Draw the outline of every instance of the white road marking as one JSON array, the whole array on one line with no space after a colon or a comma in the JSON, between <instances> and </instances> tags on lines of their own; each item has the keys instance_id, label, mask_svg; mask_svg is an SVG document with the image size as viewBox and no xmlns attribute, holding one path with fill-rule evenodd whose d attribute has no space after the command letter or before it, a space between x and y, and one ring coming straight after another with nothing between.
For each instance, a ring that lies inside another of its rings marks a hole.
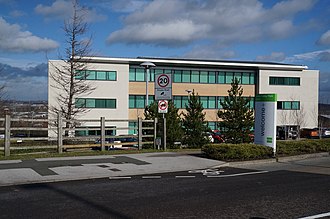
<instances>
[{"instance_id":1,"label":"white road marking","mask_svg":"<svg viewBox=\"0 0 330 219\"><path fill-rule=\"evenodd\" d=\"M175 178L195 178L195 176L175 176Z\"/></svg>"},{"instance_id":2,"label":"white road marking","mask_svg":"<svg viewBox=\"0 0 330 219\"><path fill-rule=\"evenodd\" d=\"M330 216L330 212L326 213L310 216L301 218L298 219L313 219L322 218Z\"/></svg>"},{"instance_id":3,"label":"white road marking","mask_svg":"<svg viewBox=\"0 0 330 219\"><path fill-rule=\"evenodd\" d=\"M110 181L112 179L131 179L131 177L109 177Z\"/></svg>"},{"instance_id":4,"label":"white road marking","mask_svg":"<svg viewBox=\"0 0 330 219\"><path fill-rule=\"evenodd\" d=\"M142 176L143 179L157 179L161 178L161 176Z\"/></svg>"},{"instance_id":5,"label":"white road marking","mask_svg":"<svg viewBox=\"0 0 330 219\"><path fill-rule=\"evenodd\" d=\"M212 176L208 175L207 177L214 178L220 178L231 177L242 176L246 175L250 175L259 174L266 173L269 171L260 171L256 172L252 172L240 173L236 174L222 175L210 175Z\"/></svg>"}]
</instances>

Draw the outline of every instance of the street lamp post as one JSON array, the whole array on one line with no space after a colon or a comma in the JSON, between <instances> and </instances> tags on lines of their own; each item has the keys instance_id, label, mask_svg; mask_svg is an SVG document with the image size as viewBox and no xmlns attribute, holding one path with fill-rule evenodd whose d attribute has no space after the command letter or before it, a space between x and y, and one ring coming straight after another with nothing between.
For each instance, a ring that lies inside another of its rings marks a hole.
<instances>
[{"instance_id":1,"label":"street lamp post","mask_svg":"<svg viewBox=\"0 0 330 219\"><path fill-rule=\"evenodd\" d=\"M156 65L154 63L150 62L144 62L139 65L143 67L144 67L145 71L146 88L146 96L145 109L148 105L149 100L148 95L148 87L149 75L150 69L151 67L155 67Z\"/></svg>"}]
</instances>

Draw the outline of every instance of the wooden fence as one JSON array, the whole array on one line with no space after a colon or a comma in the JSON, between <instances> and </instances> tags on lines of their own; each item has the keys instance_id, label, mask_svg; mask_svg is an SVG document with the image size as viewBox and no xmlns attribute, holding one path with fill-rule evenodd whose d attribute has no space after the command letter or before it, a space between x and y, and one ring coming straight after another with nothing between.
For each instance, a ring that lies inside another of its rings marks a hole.
<instances>
[{"instance_id":1,"label":"wooden fence","mask_svg":"<svg viewBox=\"0 0 330 219\"><path fill-rule=\"evenodd\" d=\"M144 145L152 145L153 148L156 148L156 126L157 120L144 120L140 118L136 120L110 120L103 117L97 120L77 120L71 121L71 123L78 124L89 122L96 123L100 125L91 127L75 126L72 128L67 128L66 125L67 121L59 116L56 120L40 119L23 119L11 118L10 115L6 115L5 118L0 118L0 125L2 122L2 127L0 129L3 145L0 149L4 151L4 156L10 156L11 150L29 150L50 149L55 150L59 153L63 153L69 149L94 148L99 149L103 151L107 149L118 148L118 147L125 148L135 146L138 150L142 149ZM129 122L134 122L137 126L133 128L126 126L106 128L105 123L121 123L128 124ZM112 135L106 135L106 130L111 130L115 132L118 130L126 130L127 134L131 129L138 134ZM100 131L100 135L86 136L78 136L74 134L78 131L85 131L88 130ZM45 142L49 145L40 145L34 146L38 142ZM127 138L134 139L133 141L125 142L120 140L129 139ZM32 144L21 146L21 142L28 142ZM34 133L39 131L39 136ZM24 132L24 136L19 135ZM41 137L40 132L44 132ZM53 132L50 137L49 132Z\"/></svg>"}]
</instances>

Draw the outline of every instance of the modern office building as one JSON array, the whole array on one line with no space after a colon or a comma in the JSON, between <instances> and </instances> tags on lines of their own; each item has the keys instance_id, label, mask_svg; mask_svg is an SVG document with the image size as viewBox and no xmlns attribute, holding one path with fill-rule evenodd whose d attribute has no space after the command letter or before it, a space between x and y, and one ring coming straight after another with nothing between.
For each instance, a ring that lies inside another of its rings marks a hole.
<instances>
[{"instance_id":1,"label":"modern office building","mask_svg":"<svg viewBox=\"0 0 330 219\"><path fill-rule=\"evenodd\" d=\"M189 92L193 90L199 95L204 108L209 127L213 129L221 129L217 126L219 119L216 112L221 108L220 100L224 98L230 88L233 78L238 78L244 90L244 96L252 97L249 107L254 108L254 97L258 94L276 93L278 98L277 107L277 126L285 126L291 128L312 128L317 127L318 103L318 86L319 70L309 70L307 66L264 62L226 61L216 60L205 60L170 58L151 58L147 57L129 58L88 57L84 58L88 65L88 69L81 72L82 76L97 88L89 94L76 99L76 106L83 106L91 109L81 116L82 119L97 119L101 117L108 119L136 119L143 116L146 97L146 86L145 69L139 65L145 62L153 62L156 66L149 69L149 81L148 85L149 103L154 102L155 75L163 73L172 75L172 98L177 108L184 109L188 99ZM49 106L56 106L56 96L60 92L52 87L53 82L49 76ZM53 60L49 62L49 74L55 71L55 66L65 65L65 61ZM124 124L119 122L110 124L112 126L119 126ZM135 122L127 122L126 126L135 126ZM93 126L97 124L90 123L86 126ZM115 134L127 134L118 132Z\"/></svg>"}]
</instances>

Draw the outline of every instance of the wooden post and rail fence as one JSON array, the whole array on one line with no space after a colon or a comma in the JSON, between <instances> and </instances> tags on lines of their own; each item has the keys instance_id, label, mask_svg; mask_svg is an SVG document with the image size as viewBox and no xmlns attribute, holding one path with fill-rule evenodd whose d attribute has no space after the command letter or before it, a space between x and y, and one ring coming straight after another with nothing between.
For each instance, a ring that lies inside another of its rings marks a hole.
<instances>
[{"instance_id":1,"label":"wooden post and rail fence","mask_svg":"<svg viewBox=\"0 0 330 219\"><path fill-rule=\"evenodd\" d=\"M152 148L156 149L156 127L157 120L144 120L141 118L134 120L106 119L104 116L97 120L73 120L74 124L90 123L99 124L99 125L91 127L85 127L77 124L74 128L69 128L65 127L67 121L60 116L55 119L21 119L13 118L9 115L5 115L5 118L0 118L0 123L4 124L0 128L1 137L0 142L3 141L3 147L0 146L0 150L4 150L4 156L8 158L13 150L28 150L51 149L61 153L69 149L96 148L100 149L102 151L109 149L116 148L116 146L127 148L124 146L133 146L140 151L144 145L152 145ZM87 131L85 130L99 132L101 134L97 135L76 136L77 131ZM114 133L118 130L127 130L122 132L129 133L129 130L134 130L135 134L113 135L106 135L108 130L112 130L110 132ZM128 124L124 127L118 127L116 126L106 127L106 124L110 124L113 123L117 123ZM34 131L43 132L43 137L37 136L31 136L30 133ZM41 145L35 146L34 143L39 141L46 144L51 142L51 145ZM138 125L133 128L128 127L129 122L133 122ZM120 141L128 138L135 141L124 142ZM22 136L17 133L24 133L22 132L30 134ZM28 141L31 145L25 146ZM19 144L25 142L24 146ZM48 132L52 132L51 136Z\"/></svg>"}]
</instances>

